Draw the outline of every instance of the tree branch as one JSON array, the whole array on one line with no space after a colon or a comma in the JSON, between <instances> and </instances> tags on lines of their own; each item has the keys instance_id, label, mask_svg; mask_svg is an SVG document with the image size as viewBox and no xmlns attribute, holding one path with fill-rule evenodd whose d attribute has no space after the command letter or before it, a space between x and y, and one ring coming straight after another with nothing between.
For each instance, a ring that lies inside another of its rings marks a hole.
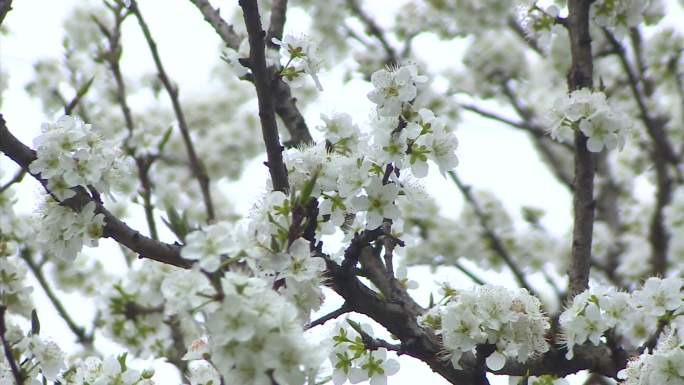
<instances>
[{"instance_id":1,"label":"tree branch","mask_svg":"<svg viewBox=\"0 0 684 385\"><path fill-rule=\"evenodd\" d=\"M23 169L19 169L11 179L0 187L0 194L4 192L8 189L13 185L22 181L27 171Z\"/></svg>"},{"instance_id":2,"label":"tree branch","mask_svg":"<svg viewBox=\"0 0 684 385\"><path fill-rule=\"evenodd\" d=\"M178 95L179 91L177 85L172 84L165 70L158 52L157 46L135 0L132 0L129 8L133 12L137 19L149 48L158 73L159 78L168 94L172 104L173 110L177 120L190 162L192 172L199 184L207 214L208 221L215 220L215 214L210 189L210 184L206 169L197 155L193 144L183 110L180 103Z\"/></svg>"},{"instance_id":3,"label":"tree branch","mask_svg":"<svg viewBox=\"0 0 684 385\"><path fill-rule=\"evenodd\" d=\"M574 221L573 229L572 257L569 272L570 297L586 289L588 285L590 268L592 236L595 205L593 195L595 164L594 156L586 149L587 137L579 130L575 130L575 166L573 206ZM566 26L569 32L572 62L568 78L568 87L570 91L584 88L593 88L593 62L589 24L589 10L593 0L576 0L568 2L569 12Z\"/></svg>"},{"instance_id":4,"label":"tree branch","mask_svg":"<svg viewBox=\"0 0 684 385\"><path fill-rule=\"evenodd\" d=\"M290 135L291 139L284 144L289 147L312 143L313 141L306 123L301 113L296 105L297 100L292 95L290 87L282 81L278 80L270 84L274 99L275 111L282 120ZM219 36L228 47L237 51L241 43L242 39L226 21L222 19L218 10L212 7L208 0L190 0L198 9L202 14L207 22L212 26Z\"/></svg>"},{"instance_id":5,"label":"tree branch","mask_svg":"<svg viewBox=\"0 0 684 385\"><path fill-rule=\"evenodd\" d=\"M306 325L304 329L307 330L313 328L317 326L322 325L328 321L336 318L351 311L351 307L350 307L345 303L339 308L329 313L324 315L317 319L310 322Z\"/></svg>"},{"instance_id":6,"label":"tree branch","mask_svg":"<svg viewBox=\"0 0 684 385\"><path fill-rule=\"evenodd\" d=\"M135 125L131 111L127 101L127 94L126 87L121 70L119 61L122 48L120 44L120 27L124 18L117 9L112 9L115 19L114 29L111 31L93 15L93 20L98 26L102 34L108 39L109 51L102 55L104 59L108 64L114 78L116 87L116 98L124 117L125 124L129 134L128 138L124 142L125 150L134 158L142 190L140 194L143 200L143 206L148 227L151 238L157 240L158 236L154 216L154 207L151 201L151 192L152 186L148 176L149 166L146 160L136 156L134 150L128 146L128 141L135 130Z\"/></svg>"},{"instance_id":7,"label":"tree branch","mask_svg":"<svg viewBox=\"0 0 684 385\"><path fill-rule=\"evenodd\" d=\"M279 40L282 40L285 22L286 22L287 0L273 0L271 7L271 12L268 33L267 32L266 45L270 48L278 50L279 46L272 42L273 37Z\"/></svg>"},{"instance_id":8,"label":"tree branch","mask_svg":"<svg viewBox=\"0 0 684 385\"><path fill-rule=\"evenodd\" d=\"M23 249L20 254L20 257L24 260L57 312L65 322L69 328L77 338L77 342L86 346L92 346L93 340L93 334L87 334L84 328L76 324L62 303L54 292L43 273L42 268L33 261L31 253L28 249Z\"/></svg>"},{"instance_id":9,"label":"tree branch","mask_svg":"<svg viewBox=\"0 0 684 385\"><path fill-rule=\"evenodd\" d=\"M86 204L91 201L95 203L96 207L95 211L104 215L105 223L103 237L110 237L135 252L141 257L183 268L190 268L191 262L182 258L180 254L180 245L163 243L144 236L124 223L109 212L98 200L93 198L82 188L77 188L76 196L62 203L75 210L79 210ZM35 151L25 145L9 132L2 114L0 114L0 151L10 158L23 169L28 171L29 164L36 159ZM47 180L42 178L38 175L30 174L40 182L47 192Z\"/></svg>"},{"instance_id":10,"label":"tree branch","mask_svg":"<svg viewBox=\"0 0 684 385\"><path fill-rule=\"evenodd\" d=\"M1 25L5 18L8 12L12 9L11 4L12 6L12 0L0 0L0 25Z\"/></svg>"},{"instance_id":11,"label":"tree branch","mask_svg":"<svg viewBox=\"0 0 684 385\"><path fill-rule=\"evenodd\" d=\"M273 96L271 90L272 78L266 67L265 54L265 44L264 39L265 33L262 29L258 7L256 0L240 0L239 4L243 10L244 18L248 33L250 48L250 63L257 95L259 107L259 115L262 129L262 133L266 148L269 170L274 190L285 192L289 190L289 185L286 168L282 156L283 148L280 143L274 110Z\"/></svg>"},{"instance_id":12,"label":"tree branch","mask_svg":"<svg viewBox=\"0 0 684 385\"><path fill-rule=\"evenodd\" d=\"M520 287L527 289L533 295L537 296L536 292L532 286L528 283L523 272L517 265L499 237L489 225L486 215L482 211L478 203L472 195L469 187L464 185L460 179L452 170L447 173L460 190L466 200L472 207L484 232L484 236L489 240L492 248L509 268L513 274Z\"/></svg>"},{"instance_id":13,"label":"tree branch","mask_svg":"<svg viewBox=\"0 0 684 385\"><path fill-rule=\"evenodd\" d=\"M347 0L347 4L352 12L365 26L368 33L379 41L385 51L386 57L385 61L387 65L394 65L398 64L398 55L394 48L389 43L384 32L374 20L362 9L357 0Z\"/></svg>"},{"instance_id":14,"label":"tree branch","mask_svg":"<svg viewBox=\"0 0 684 385\"><path fill-rule=\"evenodd\" d=\"M5 317L7 308L4 304L0 304L0 337L3 347L4 354L6 359L9 364L11 371L15 381L16 385L25 385L25 377L18 365L12 352L11 346L9 342L6 338L6 334L7 330Z\"/></svg>"},{"instance_id":15,"label":"tree branch","mask_svg":"<svg viewBox=\"0 0 684 385\"><path fill-rule=\"evenodd\" d=\"M668 138L663 126L665 120L652 117L644 99L648 96L643 94L639 86L639 82L631 65L628 60L625 49L609 30L604 29L604 33L618 55L622 68L627 76L630 89L640 111L640 117L647 130L654 146L651 154L655 164L656 178L656 201L649 229L649 237L652 253L651 259L653 275L663 276L667 267L667 256L669 236L664 224L664 208L671 202L673 183L668 170L668 161L677 168L679 161L671 143Z\"/></svg>"}]
</instances>

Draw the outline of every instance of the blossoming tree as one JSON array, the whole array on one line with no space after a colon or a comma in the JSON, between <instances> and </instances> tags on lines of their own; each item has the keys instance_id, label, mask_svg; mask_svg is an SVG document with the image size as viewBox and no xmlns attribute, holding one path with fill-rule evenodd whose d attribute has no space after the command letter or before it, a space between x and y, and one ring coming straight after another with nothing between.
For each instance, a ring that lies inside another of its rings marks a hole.
<instances>
[{"instance_id":1,"label":"blossoming tree","mask_svg":"<svg viewBox=\"0 0 684 385\"><path fill-rule=\"evenodd\" d=\"M360 1L241 0L221 12L207 0L189 0L195 11L187 18L203 18L215 31L222 48L215 78L221 93L202 99L182 99L153 34L136 0L103 0L80 5L65 24L64 60L45 59L35 64L35 79L26 87L50 117L30 147L15 137L23 122L0 119L0 151L17 165L16 174L5 173L0 191L0 384L154 384L155 371L131 369L130 357L161 357L177 368L182 382L195 385L360 383L385 384L399 369L396 354L421 361L450 384L488 384L491 376L508 376L518 384L560 384L568 374L586 371L588 384L684 384L684 307L681 272L684 262L684 177L682 173L684 94L681 31L662 25L668 4L661 0L569 0L565 1L437 0L396 4L394 23L382 26ZM467 186L457 175L457 127L459 114L476 114L527 133L545 165L573 197L573 230L565 237L554 236L543 225L540 210L524 209L524 223L516 225L496 196ZM370 119L364 121L343 112L321 116L323 124L312 131L301 110L327 88L318 75L332 69L369 80ZM221 182L238 179L247 159L264 156L270 182L247 217L236 216ZM424 34L446 41L465 40L462 68L438 72L414 53L414 39ZM153 58L154 74L134 84L122 71L122 27L134 23ZM40 333L40 310L32 303L31 275L82 347L67 355L56 341ZM456 286L445 283L425 301L413 299L407 266L455 267L473 282ZM432 167L461 191L466 205L458 219L441 214L440 206L420 184ZM99 300L94 325L78 325L58 294L65 290ZM102 260L82 247L97 247L100 237L116 240L129 269L122 277L108 272ZM30 180L38 181L43 196L34 215L15 214L13 190ZM307 35L285 33L288 8L304 10L312 17ZM471 267L512 275L518 289L491 284ZM110 355L97 351L95 337L115 340L127 353ZM321 315L325 286L342 304L337 310ZM124 222L138 208L148 227L135 229ZM0 0L0 23L11 16L12 0ZM324 323L334 324L332 335L311 339ZM655 192L650 200L635 192L636 183ZM361 315L371 318L375 327L360 323ZM503 114L490 107L494 101L505 108ZM380 329L390 337L373 336Z\"/></svg>"}]
</instances>

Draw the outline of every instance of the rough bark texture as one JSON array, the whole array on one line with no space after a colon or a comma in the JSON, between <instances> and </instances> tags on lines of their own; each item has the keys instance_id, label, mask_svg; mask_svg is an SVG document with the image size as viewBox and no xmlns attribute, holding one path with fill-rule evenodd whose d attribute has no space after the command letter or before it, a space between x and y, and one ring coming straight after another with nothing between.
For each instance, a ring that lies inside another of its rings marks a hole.
<instances>
[{"instance_id":1,"label":"rough bark texture","mask_svg":"<svg viewBox=\"0 0 684 385\"><path fill-rule=\"evenodd\" d=\"M572 258L569 272L570 288L571 295L581 292L588 287L591 256L591 248L595 206L593 194L595 166L594 155L586 149L587 137L578 129L575 133L575 174L573 183L574 189L573 205L574 209L574 219L572 253ZM592 0L570 0L568 4L569 10L567 25L570 37L572 60L571 68L568 77L568 86L571 91L593 86L593 61L589 28L589 11Z\"/></svg>"},{"instance_id":2,"label":"rough bark texture","mask_svg":"<svg viewBox=\"0 0 684 385\"><path fill-rule=\"evenodd\" d=\"M262 28L258 7L256 0L241 0L239 4L243 10L244 18L249 37L250 51L250 63L257 95L259 107L259 115L262 129L262 133L267 152L268 166L272 181L274 190L285 192L289 190L289 185L286 168L282 156L282 147L279 139L279 135L275 118L275 111L271 86L273 79L266 67L265 54L265 33Z\"/></svg>"}]
</instances>

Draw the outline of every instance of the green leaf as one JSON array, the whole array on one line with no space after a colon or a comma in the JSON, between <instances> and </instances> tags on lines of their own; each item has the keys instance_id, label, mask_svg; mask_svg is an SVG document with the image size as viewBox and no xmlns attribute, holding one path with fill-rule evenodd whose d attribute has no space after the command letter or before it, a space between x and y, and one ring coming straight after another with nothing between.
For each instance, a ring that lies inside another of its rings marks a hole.
<instances>
[{"instance_id":1,"label":"green leaf","mask_svg":"<svg viewBox=\"0 0 684 385\"><path fill-rule=\"evenodd\" d=\"M121 369L121 373L123 373L127 371L126 360L127 356L127 352L125 352L118 356L117 355L117 360L119 363Z\"/></svg>"}]
</instances>

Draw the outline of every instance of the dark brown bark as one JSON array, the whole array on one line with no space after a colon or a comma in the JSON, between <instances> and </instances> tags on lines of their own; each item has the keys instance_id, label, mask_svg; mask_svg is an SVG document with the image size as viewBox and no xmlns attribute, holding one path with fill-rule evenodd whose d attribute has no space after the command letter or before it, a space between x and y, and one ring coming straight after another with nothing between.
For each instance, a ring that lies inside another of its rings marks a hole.
<instances>
[{"instance_id":1,"label":"dark brown bark","mask_svg":"<svg viewBox=\"0 0 684 385\"><path fill-rule=\"evenodd\" d=\"M590 267L593 224L595 207L593 193L595 166L595 160L593 154L586 148L587 137L578 129L575 133L575 166L573 206L574 222L572 248L572 257L569 274L570 295L574 295L585 290L588 286ZM572 62L568 78L568 87L570 91L578 90L582 88L593 88L593 61L589 28L589 10L593 0L570 0L568 4L569 10L567 25L570 37Z\"/></svg>"},{"instance_id":2,"label":"dark brown bark","mask_svg":"<svg viewBox=\"0 0 684 385\"><path fill-rule=\"evenodd\" d=\"M273 79L266 66L265 55L265 33L262 28L257 1L253 0L240 0L239 3L243 11L244 18L248 33L250 48L250 63L257 95L259 107L259 114L264 142L266 147L268 166L274 190L285 192L289 190L289 185L286 168L282 156L283 148L280 142L275 116L275 111L271 86Z\"/></svg>"}]
</instances>

